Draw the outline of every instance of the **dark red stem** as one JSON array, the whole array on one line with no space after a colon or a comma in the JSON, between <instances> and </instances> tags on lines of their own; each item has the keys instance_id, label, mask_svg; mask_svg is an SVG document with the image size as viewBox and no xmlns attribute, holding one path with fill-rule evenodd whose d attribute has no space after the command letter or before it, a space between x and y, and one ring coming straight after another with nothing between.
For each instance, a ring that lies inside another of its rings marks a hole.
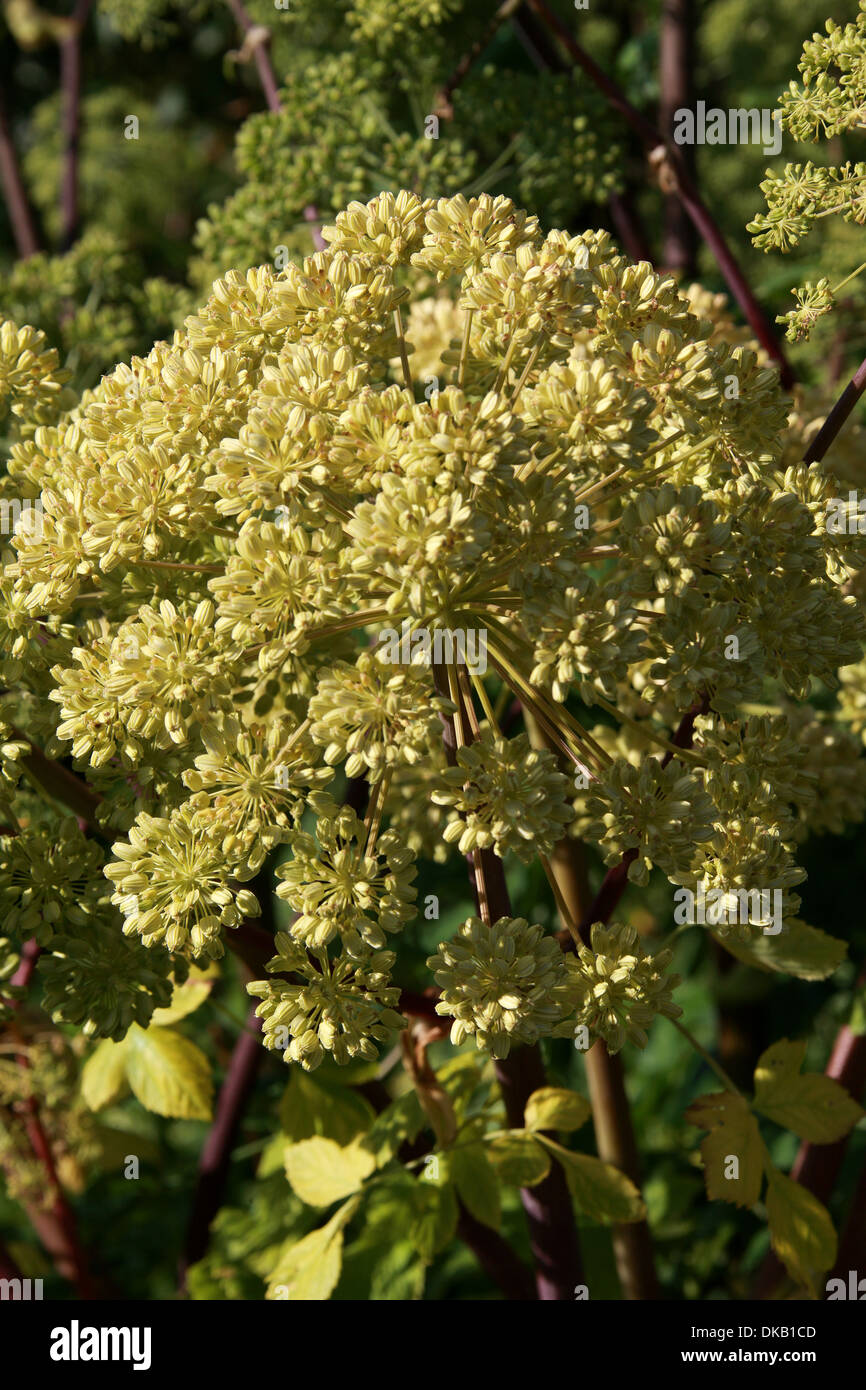
<instances>
[{"instance_id":1,"label":"dark red stem","mask_svg":"<svg viewBox=\"0 0 866 1390\"><path fill-rule=\"evenodd\" d=\"M180 1288L184 1290L189 1267L203 1257L208 1247L210 1225L220 1208L229 1172L232 1152L241 1122L251 1096L264 1053L260 1037L261 1023L252 1008L248 1016L245 1029L237 1039L219 1095L215 1117L200 1157L196 1187L179 1270Z\"/></svg>"},{"instance_id":2,"label":"dark red stem","mask_svg":"<svg viewBox=\"0 0 866 1390\"><path fill-rule=\"evenodd\" d=\"M676 193L692 221L712 252L727 283L757 339L779 367L782 384L789 390L796 380L793 371L769 321L762 310L711 214L702 201L685 167L677 147L667 145L662 134L627 98L617 84L602 71L574 39L566 27L543 0L528 0L528 4L557 37L569 55L590 78L641 139L647 153L658 161L660 155L672 180L671 191Z\"/></svg>"},{"instance_id":3,"label":"dark red stem","mask_svg":"<svg viewBox=\"0 0 866 1390\"><path fill-rule=\"evenodd\" d=\"M663 0L661 18L659 60L660 72L660 98L659 121L661 131L668 141L673 137L676 110L692 108L694 99L693 78L695 57L694 52L694 0ZM688 276L694 276L697 245L695 226L675 192L665 194L662 263L666 269L683 272ZM694 146L683 146L680 150L680 158L689 179L695 181Z\"/></svg>"},{"instance_id":4,"label":"dark red stem","mask_svg":"<svg viewBox=\"0 0 866 1390\"><path fill-rule=\"evenodd\" d=\"M474 64L487 48L503 23L520 9L525 0L502 0L480 36L462 56L452 74L440 90L435 101L435 110L441 118L450 119L454 116L451 98Z\"/></svg>"},{"instance_id":5,"label":"dark red stem","mask_svg":"<svg viewBox=\"0 0 866 1390\"><path fill-rule=\"evenodd\" d=\"M94 0L78 0L72 13L69 33L60 41L60 70L62 101L61 130L62 145L61 158L61 250L67 251L77 238L80 224L78 177L80 137L81 61L81 38Z\"/></svg>"},{"instance_id":6,"label":"dark red stem","mask_svg":"<svg viewBox=\"0 0 866 1390\"><path fill-rule=\"evenodd\" d=\"M268 52L267 41L261 40L254 44L254 57L260 81L269 109L273 112L279 112L281 108L277 82ZM226 0L245 36L257 27L247 12L241 0Z\"/></svg>"},{"instance_id":7,"label":"dark red stem","mask_svg":"<svg viewBox=\"0 0 866 1390\"><path fill-rule=\"evenodd\" d=\"M808 464L822 460L839 433L866 387L866 358L864 358L851 380L832 408L824 423L804 456L804 461Z\"/></svg>"},{"instance_id":8,"label":"dark red stem","mask_svg":"<svg viewBox=\"0 0 866 1390\"><path fill-rule=\"evenodd\" d=\"M489 1279L502 1290L509 1301L536 1301L536 1291L531 1272L523 1263L505 1239L496 1231L478 1220L460 1203L457 1230L458 1235L471 1250Z\"/></svg>"},{"instance_id":9,"label":"dark red stem","mask_svg":"<svg viewBox=\"0 0 866 1390\"><path fill-rule=\"evenodd\" d=\"M12 132L3 97L0 91L0 180L18 254L21 259L35 255L41 249L33 214L21 174L13 139Z\"/></svg>"}]
</instances>

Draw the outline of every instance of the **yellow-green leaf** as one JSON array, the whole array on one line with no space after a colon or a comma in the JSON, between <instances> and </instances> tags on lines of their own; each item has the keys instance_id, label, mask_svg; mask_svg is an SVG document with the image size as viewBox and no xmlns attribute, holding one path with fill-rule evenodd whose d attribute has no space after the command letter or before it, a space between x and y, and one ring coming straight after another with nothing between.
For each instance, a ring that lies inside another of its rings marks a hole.
<instances>
[{"instance_id":1,"label":"yellow-green leaf","mask_svg":"<svg viewBox=\"0 0 866 1390\"><path fill-rule=\"evenodd\" d=\"M187 981L174 987L170 1005L155 1010L150 1021L150 1026L165 1026L175 1023L195 1011L208 997L218 977L218 969L214 961L204 970L192 965Z\"/></svg>"},{"instance_id":2,"label":"yellow-green leaf","mask_svg":"<svg viewBox=\"0 0 866 1390\"><path fill-rule=\"evenodd\" d=\"M504 1183L521 1187L533 1186L544 1179L550 1170L550 1158L536 1138L525 1130L512 1130L487 1140L488 1157Z\"/></svg>"},{"instance_id":3,"label":"yellow-green leaf","mask_svg":"<svg viewBox=\"0 0 866 1390\"><path fill-rule=\"evenodd\" d=\"M343 1147L325 1137L314 1137L286 1146L285 1163L288 1180L298 1197L310 1206L326 1206L359 1190L365 1179L375 1171L375 1157L356 1143Z\"/></svg>"},{"instance_id":4,"label":"yellow-green leaf","mask_svg":"<svg viewBox=\"0 0 866 1390\"><path fill-rule=\"evenodd\" d=\"M766 1157L766 1152L757 1122L745 1099L726 1091L700 1097L686 1112L685 1118L695 1126L709 1131L701 1146L706 1190L710 1199L728 1201L743 1207L752 1207L759 1200Z\"/></svg>"},{"instance_id":5,"label":"yellow-green leaf","mask_svg":"<svg viewBox=\"0 0 866 1390\"><path fill-rule=\"evenodd\" d=\"M162 1027L145 1030L133 1023L125 1040L127 1051L126 1075L134 1095L146 1109L166 1117L188 1119L210 1119L213 1086L209 1062L197 1046L173 1029Z\"/></svg>"},{"instance_id":6,"label":"yellow-green leaf","mask_svg":"<svg viewBox=\"0 0 866 1390\"><path fill-rule=\"evenodd\" d=\"M567 1089L554 1087L544 1087L538 1089L530 1096L525 1108L524 1120L527 1130L551 1130L572 1131L582 1126L591 1114L591 1107L588 1101L574 1092Z\"/></svg>"},{"instance_id":7,"label":"yellow-green leaf","mask_svg":"<svg viewBox=\"0 0 866 1390\"><path fill-rule=\"evenodd\" d=\"M825 979L835 971L847 955L847 944L798 919L788 919L777 935L764 934L742 941L732 936L720 937L713 933L719 943L731 954L741 961L758 969L788 974L807 980Z\"/></svg>"},{"instance_id":8,"label":"yellow-green leaf","mask_svg":"<svg viewBox=\"0 0 866 1390\"><path fill-rule=\"evenodd\" d=\"M766 1203L772 1246L792 1277L806 1286L815 1297L819 1297L821 1277L834 1265L837 1249L836 1234L828 1212L818 1199L805 1188L771 1167L768 1172L769 1183Z\"/></svg>"},{"instance_id":9,"label":"yellow-green leaf","mask_svg":"<svg viewBox=\"0 0 866 1390\"><path fill-rule=\"evenodd\" d=\"M454 1149L448 1156L449 1168L459 1196L472 1215L486 1225L498 1231L501 1223L501 1206L498 1174L479 1143Z\"/></svg>"},{"instance_id":10,"label":"yellow-green leaf","mask_svg":"<svg viewBox=\"0 0 866 1390\"><path fill-rule=\"evenodd\" d=\"M354 1197L337 1210L325 1226L306 1235L299 1241L290 1240L283 1248L276 1265L269 1276L266 1298L273 1301L326 1301L338 1283L342 1266L343 1230L357 1208L359 1199Z\"/></svg>"},{"instance_id":11,"label":"yellow-green leaf","mask_svg":"<svg viewBox=\"0 0 866 1390\"><path fill-rule=\"evenodd\" d=\"M782 1040L763 1052L755 1071L755 1106L763 1115L807 1141L815 1143L834 1142L849 1132L865 1113L839 1082L816 1073L799 1074L805 1056L806 1042Z\"/></svg>"},{"instance_id":12,"label":"yellow-green leaf","mask_svg":"<svg viewBox=\"0 0 866 1390\"><path fill-rule=\"evenodd\" d=\"M645 1218L646 1210L641 1194L624 1172L614 1166L594 1157L569 1151L557 1143L541 1135L540 1140L562 1165L574 1203L581 1213L602 1224L630 1223Z\"/></svg>"},{"instance_id":13,"label":"yellow-green leaf","mask_svg":"<svg viewBox=\"0 0 866 1390\"><path fill-rule=\"evenodd\" d=\"M98 1111L122 1094L126 1087L126 1039L120 1042L104 1039L96 1048L84 1064L81 1080L81 1089L84 1100L92 1111Z\"/></svg>"},{"instance_id":14,"label":"yellow-green leaf","mask_svg":"<svg viewBox=\"0 0 866 1390\"><path fill-rule=\"evenodd\" d=\"M318 1136L329 1138L339 1145L349 1145L359 1134L368 1131L376 1118L374 1109L364 1097L348 1087L335 1087L321 1084L299 1068L294 1067L281 1102L279 1112L281 1127L288 1138L295 1142Z\"/></svg>"}]
</instances>

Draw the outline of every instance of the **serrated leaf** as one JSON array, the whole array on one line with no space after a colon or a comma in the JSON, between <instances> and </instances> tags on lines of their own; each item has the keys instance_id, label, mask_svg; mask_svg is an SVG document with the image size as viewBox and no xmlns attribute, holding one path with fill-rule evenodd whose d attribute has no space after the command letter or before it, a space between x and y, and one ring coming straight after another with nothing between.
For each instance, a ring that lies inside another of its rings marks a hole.
<instances>
[{"instance_id":1,"label":"serrated leaf","mask_svg":"<svg viewBox=\"0 0 866 1390\"><path fill-rule=\"evenodd\" d=\"M126 1074L126 1039L120 1042L104 1039L87 1059L82 1070L81 1091L85 1102L92 1111L98 1111L120 1096L127 1087Z\"/></svg>"},{"instance_id":2,"label":"serrated leaf","mask_svg":"<svg viewBox=\"0 0 866 1390\"><path fill-rule=\"evenodd\" d=\"M218 977L217 963L213 962L205 971L192 965L187 981L174 987L170 1005L155 1010L150 1021L150 1026L162 1027L176 1022L192 1013L208 998Z\"/></svg>"},{"instance_id":3,"label":"serrated leaf","mask_svg":"<svg viewBox=\"0 0 866 1390\"><path fill-rule=\"evenodd\" d=\"M325 1206L359 1191L365 1179L375 1171L375 1158L356 1143L344 1147L327 1138L314 1137L287 1146L285 1153L285 1166L288 1179L297 1196L310 1206Z\"/></svg>"},{"instance_id":4,"label":"serrated leaf","mask_svg":"<svg viewBox=\"0 0 866 1390\"><path fill-rule=\"evenodd\" d=\"M294 1068L280 1104L279 1116L282 1130L289 1139L295 1142L317 1136L329 1138L341 1146L349 1145L357 1136L370 1128L376 1118L374 1109L363 1096L347 1088L338 1088L321 1084L299 1068Z\"/></svg>"},{"instance_id":5,"label":"serrated leaf","mask_svg":"<svg viewBox=\"0 0 866 1390\"><path fill-rule=\"evenodd\" d=\"M806 1052L806 1041L793 1042L783 1039L765 1051L759 1059L755 1072L755 1107L765 1116L811 1143L831 1143L847 1134L863 1115L863 1111L841 1084L830 1078L816 1073L799 1074Z\"/></svg>"},{"instance_id":6,"label":"serrated leaf","mask_svg":"<svg viewBox=\"0 0 866 1390\"><path fill-rule=\"evenodd\" d=\"M342 1266L343 1230L357 1208L360 1198L354 1197L340 1208L323 1227L308 1234L299 1241L291 1241L284 1247L269 1279L266 1298L273 1301L326 1301L338 1283Z\"/></svg>"},{"instance_id":7,"label":"serrated leaf","mask_svg":"<svg viewBox=\"0 0 866 1390\"><path fill-rule=\"evenodd\" d=\"M747 941L741 941L732 936L714 936L721 946L739 960L761 970L783 973L807 980L823 979L834 973L847 954L847 944L798 919L790 919L783 924L782 929L777 935L763 934Z\"/></svg>"},{"instance_id":8,"label":"serrated leaf","mask_svg":"<svg viewBox=\"0 0 866 1390\"><path fill-rule=\"evenodd\" d=\"M635 1222L646 1218L646 1209L639 1190L621 1170L595 1157L572 1152L543 1135L538 1139L561 1164L575 1205L581 1213L602 1224L618 1224Z\"/></svg>"},{"instance_id":9,"label":"serrated leaf","mask_svg":"<svg viewBox=\"0 0 866 1390\"><path fill-rule=\"evenodd\" d=\"M837 1238L829 1213L819 1200L805 1188L771 1167L768 1173L769 1184L766 1202L771 1241L774 1250L793 1278L806 1286L816 1298L820 1296L820 1282L823 1276L834 1264L837 1251Z\"/></svg>"},{"instance_id":10,"label":"serrated leaf","mask_svg":"<svg viewBox=\"0 0 866 1390\"><path fill-rule=\"evenodd\" d=\"M495 1230L499 1229L501 1222L501 1206L498 1175L480 1143L457 1148L448 1153L449 1169L460 1199L476 1219Z\"/></svg>"},{"instance_id":11,"label":"serrated leaf","mask_svg":"<svg viewBox=\"0 0 866 1390\"><path fill-rule=\"evenodd\" d=\"M162 1027L145 1030L133 1023L125 1040L127 1047L126 1075L134 1095L145 1108L157 1114L172 1118L207 1120L211 1118L213 1084L208 1059L194 1043L172 1029Z\"/></svg>"},{"instance_id":12,"label":"serrated leaf","mask_svg":"<svg viewBox=\"0 0 866 1390\"><path fill-rule=\"evenodd\" d=\"M727 1201L743 1207L752 1207L759 1200L766 1157L766 1152L757 1121L744 1098L727 1091L699 1097L684 1114L688 1122L709 1132L701 1144L706 1191L710 1199Z\"/></svg>"},{"instance_id":13,"label":"serrated leaf","mask_svg":"<svg viewBox=\"0 0 866 1390\"><path fill-rule=\"evenodd\" d=\"M553 1087L538 1088L530 1097L525 1108L524 1120L527 1130L549 1130L572 1131L582 1126L591 1114L591 1106L585 1098L568 1089Z\"/></svg>"},{"instance_id":14,"label":"serrated leaf","mask_svg":"<svg viewBox=\"0 0 866 1390\"><path fill-rule=\"evenodd\" d=\"M525 1130L513 1130L494 1136L487 1141L487 1153L502 1182L520 1187L534 1186L545 1178L550 1170L550 1158L536 1138Z\"/></svg>"}]
</instances>

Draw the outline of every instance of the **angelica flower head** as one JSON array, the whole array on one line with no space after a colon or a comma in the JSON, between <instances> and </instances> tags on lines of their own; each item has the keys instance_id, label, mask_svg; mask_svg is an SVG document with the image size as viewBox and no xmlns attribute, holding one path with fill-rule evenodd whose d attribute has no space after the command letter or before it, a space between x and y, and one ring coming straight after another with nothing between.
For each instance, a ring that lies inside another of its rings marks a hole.
<instances>
[{"instance_id":1,"label":"angelica flower head","mask_svg":"<svg viewBox=\"0 0 866 1390\"><path fill-rule=\"evenodd\" d=\"M450 1037L455 1046L474 1034L478 1048L487 1048L495 1058L506 1057L514 1043L531 1043L551 1031L561 1019L563 1010L559 992L565 980L565 963L559 943L523 918L503 918L489 925L476 917L469 917L452 940L442 943L427 963L443 993L436 1012L453 1017Z\"/></svg>"},{"instance_id":2,"label":"angelica flower head","mask_svg":"<svg viewBox=\"0 0 866 1390\"><path fill-rule=\"evenodd\" d=\"M566 958L567 980L563 992L575 1009L576 1026L587 1026L591 1037L603 1039L611 1052L619 1052L627 1040L643 1048L648 1040L646 1029L656 1015L677 1019L683 1011L672 999L672 991L680 982L679 976L664 973L671 960L671 950L664 949L651 956L644 951L633 925L595 923L590 930L591 946L581 945L576 955ZM558 1031L574 1030L574 1021Z\"/></svg>"},{"instance_id":3,"label":"angelica flower head","mask_svg":"<svg viewBox=\"0 0 866 1390\"><path fill-rule=\"evenodd\" d=\"M58 409L14 442L14 485L41 497L44 527L16 531L0 572L0 656L39 693L50 750L71 757L117 835L109 864L84 841L82 909L98 920L89 955L73 922L52 969L57 1013L115 1035L159 993L142 960L218 958L259 901L246 885L279 848L278 895L293 908L270 979L257 985L267 1042L303 1065L370 1055L393 1031L402 932L414 919L416 857L547 857L567 834L579 834L641 884L656 867L673 883L782 888L796 909L794 846L815 785L785 755L787 732L745 720L743 709L774 683L795 700L848 664L842 697L860 734L859 662L866 628L856 592L842 592L864 563L856 545L821 531L827 493L790 466L790 415L774 370L747 343L727 341L718 306L618 253L607 233L548 231L504 195L427 199L405 190L349 204L323 232L326 248L296 264L228 272L174 337L113 371L65 415L39 341L13 326L3 338L9 394L38 388ZM432 961L456 1042L471 1034L498 1057L561 1026L568 974L558 942L522 917L471 918ZM4 845L15 929L62 934L50 893L31 903L17 865L27 842ZM651 972L634 943L615 938L592 951L618 958L634 1029L642 1029ZM87 991L70 1003L75 972L88 960L95 980L117 971L116 1009L100 1018ZM436 669L406 659L394 632L422 636ZM681 719L705 711L694 752L673 739ZM471 667L456 639L484 634L486 669ZM624 1024L617 990L598 1015L614 1042ZM525 709L546 749L504 724ZM132 950L114 957L102 929L112 919ZM347 776L354 808L340 810L328 791ZM832 814L851 814L860 803L855 784ZM443 758L443 720L454 733L454 766Z\"/></svg>"}]
</instances>

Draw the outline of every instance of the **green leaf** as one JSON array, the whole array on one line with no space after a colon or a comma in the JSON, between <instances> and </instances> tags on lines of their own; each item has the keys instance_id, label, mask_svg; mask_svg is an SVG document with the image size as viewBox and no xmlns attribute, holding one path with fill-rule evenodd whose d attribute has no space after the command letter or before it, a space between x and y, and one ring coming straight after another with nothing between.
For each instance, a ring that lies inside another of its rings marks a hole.
<instances>
[{"instance_id":1,"label":"green leaf","mask_svg":"<svg viewBox=\"0 0 866 1390\"><path fill-rule=\"evenodd\" d=\"M192 965L187 981L174 987L170 1004L166 1007L156 1009L151 1017L150 1026L165 1026L176 1022L192 1013L207 999L218 977L215 963L211 963L206 971Z\"/></svg>"},{"instance_id":2,"label":"green leaf","mask_svg":"<svg viewBox=\"0 0 866 1390\"><path fill-rule=\"evenodd\" d=\"M851 1032L858 1036L866 1033L866 988L862 988L854 994L851 1012L848 1022L848 1027Z\"/></svg>"},{"instance_id":3,"label":"green leaf","mask_svg":"<svg viewBox=\"0 0 866 1390\"><path fill-rule=\"evenodd\" d=\"M256 1170L256 1178L263 1179L279 1173L285 1178L285 1154L287 1146L286 1135L282 1132L277 1132L269 1137L260 1153Z\"/></svg>"},{"instance_id":4,"label":"green leaf","mask_svg":"<svg viewBox=\"0 0 866 1390\"><path fill-rule=\"evenodd\" d=\"M363 1147L374 1155L377 1167L382 1167L392 1159L404 1141L414 1141L424 1124L424 1116L417 1098L417 1093L413 1090L398 1098L378 1115L363 1140Z\"/></svg>"},{"instance_id":5,"label":"green leaf","mask_svg":"<svg viewBox=\"0 0 866 1390\"><path fill-rule=\"evenodd\" d=\"M298 1197L307 1204L313 1206L325 1206L360 1190L365 1179L375 1171L375 1158L356 1143L342 1147L329 1138L315 1137L287 1146L285 1153L285 1163L288 1180Z\"/></svg>"},{"instance_id":6,"label":"green leaf","mask_svg":"<svg viewBox=\"0 0 866 1390\"><path fill-rule=\"evenodd\" d=\"M502 1182L521 1187L533 1186L544 1179L550 1170L550 1158L538 1141L527 1130L513 1130L491 1137L487 1142L488 1157L496 1169Z\"/></svg>"},{"instance_id":7,"label":"green leaf","mask_svg":"<svg viewBox=\"0 0 866 1390\"><path fill-rule=\"evenodd\" d=\"M568 1089L552 1087L538 1088L530 1097L525 1108L524 1120L527 1130L549 1130L572 1131L582 1126L591 1114L591 1106L585 1098Z\"/></svg>"},{"instance_id":8,"label":"green leaf","mask_svg":"<svg viewBox=\"0 0 866 1390\"><path fill-rule=\"evenodd\" d=\"M350 1144L359 1134L369 1130L375 1119L375 1111L365 1098L349 1088L339 1088L320 1084L299 1068L294 1068L281 1101L279 1114L281 1127L287 1137L295 1142L318 1136L327 1138L342 1146Z\"/></svg>"},{"instance_id":9,"label":"green leaf","mask_svg":"<svg viewBox=\"0 0 866 1390\"><path fill-rule=\"evenodd\" d=\"M731 954L743 962L761 970L789 974L805 980L823 979L834 973L847 954L847 944L797 919L790 919L783 924L781 932L776 935L761 935L743 942L731 936L721 937L713 933L716 940Z\"/></svg>"},{"instance_id":10,"label":"green leaf","mask_svg":"<svg viewBox=\"0 0 866 1390\"><path fill-rule=\"evenodd\" d=\"M372 1270L368 1297L370 1301L417 1301L423 1298L426 1273L426 1265L410 1241L397 1241L384 1251Z\"/></svg>"},{"instance_id":11,"label":"green leaf","mask_svg":"<svg viewBox=\"0 0 866 1390\"><path fill-rule=\"evenodd\" d=\"M819 1281L835 1261L837 1249L836 1233L827 1210L816 1197L805 1188L770 1166L768 1170L769 1185L766 1203L772 1246L792 1277L806 1286L816 1298L821 1292Z\"/></svg>"},{"instance_id":12,"label":"green leaf","mask_svg":"<svg viewBox=\"0 0 866 1390\"><path fill-rule=\"evenodd\" d=\"M423 1297L427 1265L414 1243L406 1237L407 1216L414 1198L415 1180L403 1169L369 1187L364 1199L364 1220L356 1238L344 1253L344 1279L346 1286L341 1292L343 1296L375 1301L386 1300L414 1301Z\"/></svg>"},{"instance_id":13,"label":"green leaf","mask_svg":"<svg viewBox=\"0 0 866 1390\"><path fill-rule=\"evenodd\" d=\"M126 1075L134 1095L146 1109L166 1117L210 1120L213 1085L208 1060L196 1045L172 1029L162 1027L145 1030L133 1023L125 1040L127 1047Z\"/></svg>"},{"instance_id":14,"label":"green leaf","mask_svg":"<svg viewBox=\"0 0 866 1390\"><path fill-rule=\"evenodd\" d=\"M488 1067L488 1060L483 1054L474 1053L459 1053L437 1067L436 1076L439 1083L444 1087L458 1122L462 1123L474 1107L473 1100L479 1088L484 1082L485 1071Z\"/></svg>"},{"instance_id":15,"label":"green leaf","mask_svg":"<svg viewBox=\"0 0 866 1390\"><path fill-rule=\"evenodd\" d=\"M540 1140L562 1165L574 1203L581 1213L602 1224L628 1223L644 1219L647 1211L639 1191L622 1170L597 1158L572 1152L543 1135Z\"/></svg>"},{"instance_id":16,"label":"green leaf","mask_svg":"<svg viewBox=\"0 0 866 1390\"><path fill-rule=\"evenodd\" d=\"M760 1113L809 1142L820 1143L833 1142L847 1134L864 1114L862 1109L839 1083L828 1077L816 1073L799 1074L806 1052L806 1040L795 1042L783 1039L765 1051L759 1059L755 1072L755 1106Z\"/></svg>"},{"instance_id":17,"label":"green leaf","mask_svg":"<svg viewBox=\"0 0 866 1390\"><path fill-rule=\"evenodd\" d=\"M266 1299L279 1301L326 1301L338 1283L342 1266L343 1234L344 1228L356 1210L360 1199L355 1197L338 1209L325 1226L306 1235L299 1241L292 1240L285 1245L269 1278Z\"/></svg>"},{"instance_id":18,"label":"green leaf","mask_svg":"<svg viewBox=\"0 0 866 1390\"><path fill-rule=\"evenodd\" d=\"M127 1039L118 1043L106 1038L96 1048L84 1064L81 1080L82 1096L91 1111L99 1111L117 1098L127 1089L126 1072Z\"/></svg>"},{"instance_id":19,"label":"green leaf","mask_svg":"<svg viewBox=\"0 0 866 1390\"><path fill-rule=\"evenodd\" d=\"M684 1116L688 1122L709 1132L701 1144L706 1190L710 1199L727 1201L743 1207L753 1207L760 1197L764 1168L767 1156L757 1121L744 1097L726 1091L702 1096L689 1107Z\"/></svg>"},{"instance_id":20,"label":"green leaf","mask_svg":"<svg viewBox=\"0 0 866 1390\"><path fill-rule=\"evenodd\" d=\"M453 1239L458 1219L458 1206L454 1186L449 1183L439 1184L426 1180L415 1180L411 1194L410 1224L408 1234L422 1255L428 1262Z\"/></svg>"},{"instance_id":21,"label":"green leaf","mask_svg":"<svg viewBox=\"0 0 866 1390\"><path fill-rule=\"evenodd\" d=\"M501 1206L498 1175L480 1143L457 1148L448 1153L449 1169L460 1198L473 1216L479 1221L495 1230L499 1229L501 1222Z\"/></svg>"}]
</instances>

